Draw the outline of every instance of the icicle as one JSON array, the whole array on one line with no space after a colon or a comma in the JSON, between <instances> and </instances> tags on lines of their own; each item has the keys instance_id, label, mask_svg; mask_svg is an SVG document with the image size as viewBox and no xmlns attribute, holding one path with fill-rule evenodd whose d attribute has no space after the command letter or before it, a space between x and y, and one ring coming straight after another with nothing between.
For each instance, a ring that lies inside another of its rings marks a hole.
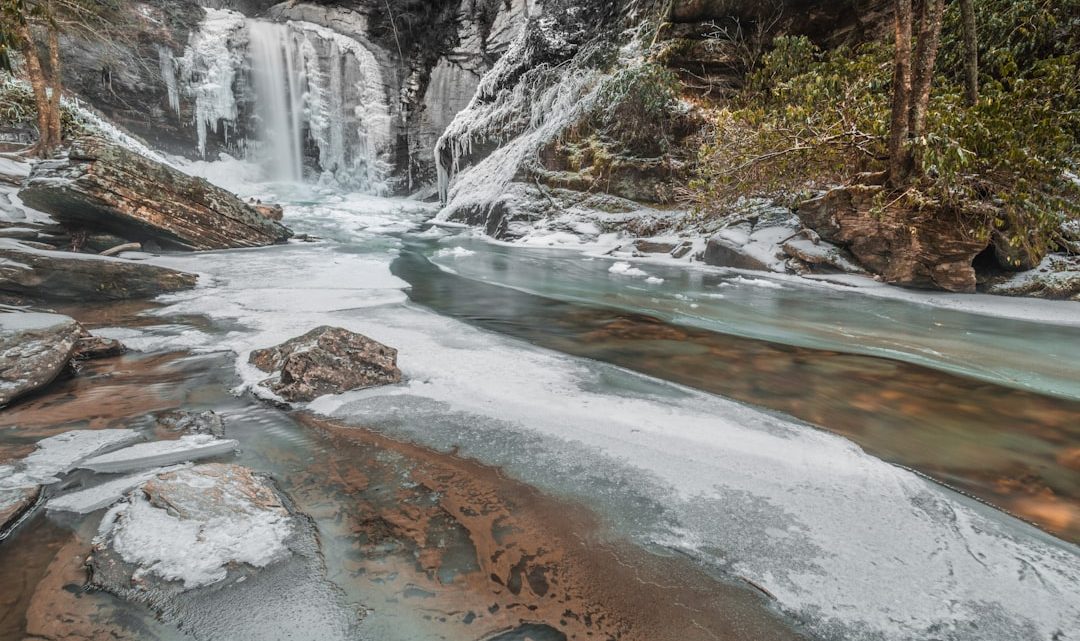
<instances>
[{"instance_id":1,"label":"icicle","mask_svg":"<svg viewBox=\"0 0 1080 641\"><path fill-rule=\"evenodd\" d=\"M167 91L169 103L172 110L179 116L180 114L180 99L176 71L176 63L171 50L167 47L162 45L158 47L160 71Z\"/></svg>"}]
</instances>

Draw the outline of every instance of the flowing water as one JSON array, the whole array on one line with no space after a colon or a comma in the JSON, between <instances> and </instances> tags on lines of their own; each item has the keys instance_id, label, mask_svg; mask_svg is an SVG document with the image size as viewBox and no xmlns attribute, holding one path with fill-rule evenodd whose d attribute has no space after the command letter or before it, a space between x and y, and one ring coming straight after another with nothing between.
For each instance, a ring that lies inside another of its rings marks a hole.
<instances>
[{"instance_id":1,"label":"flowing water","mask_svg":"<svg viewBox=\"0 0 1080 641\"><path fill-rule=\"evenodd\" d=\"M14 456L38 438L70 427L153 426L147 414L175 407L218 410L243 448L238 461L270 475L319 532L324 577L304 574L277 598L253 606L241 593L216 595L215 615L178 630L173 619L101 594L75 591L70 562L85 546L94 521L69 522L38 513L0 546L9 614L0 623L0 638L44 633L59 615L98 629L108 620L145 638L211 637L232 614L232 638L278 638L270 623L306 599L325 621L354 620L353 639L612 638L639 639L1073 639L1080 622L1080 554L1078 550L1076 454L1078 406L1068 363L1079 330L1064 324L1026 322L788 283L764 285L746 276L640 265L665 281L651 284L609 272L613 260L560 251L512 248L429 228L429 206L285 185L248 185L245 195L286 202L286 224L324 240L255 250L162 256L156 261L203 274L201 288L121 311L63 309L144 352L106 364L0 415L0 444ZM246 363L248 351L290 339L319 325L341 325L398 348L404 384L320 399L300 414L285 413L246 394L260 378ZM1036 522L1054 535L876 457L913 468ZM1048 335L1061 342L1058 357L1039 342ZM1001 351L989 354L994 335L1009 337ZM337 638L328 623L319 638Z\"/></svg>"}]
</instances>

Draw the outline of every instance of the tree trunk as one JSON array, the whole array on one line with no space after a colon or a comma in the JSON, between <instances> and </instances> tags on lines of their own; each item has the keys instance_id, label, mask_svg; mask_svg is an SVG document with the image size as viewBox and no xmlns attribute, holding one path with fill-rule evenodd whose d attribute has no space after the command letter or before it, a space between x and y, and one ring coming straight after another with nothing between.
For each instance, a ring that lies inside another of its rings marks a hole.
<instances>
[{"instance_id":1,"label":"tree trunk","mask_svg":"<svg viewBox=\"0 0 1080 641\"><path fill-rule=\"evenodd\" d=\"M911 101L911 48L912 26L912 0L894 0L894 9L895 49L890 134L888 145L889 180L895 187L902 183L908 171L909 163L907 148L909 117Z\"/></svg>"},{"instance_id":2,"label":"tree trunk","mask_svg":"<svg viewBox=\"0 0 1080 641\"><path fill-rule=\"evenodd\" d=\"M32 35L28 24L20 20L16 27L16 34L20 42L20 48L25 60L27 72L33 93L38 114L39 141L35 151L40 157L45 157L54 146L51 140L50 122L48 117L49 107L49 98L47 93L46 80Z\"/></svg>"},{"instance_id":3,"label":"tree trunk","mask_svg":"<svg viewBox=\"0 0 1080 641\"><path fill-rule=\"evenodd\" d=\"M962 18L963 34L965 53L965 91L968 104L973 105L977 103L979 95L979 81L978 42L973 0L959 0Z\"/></svg>"},{"instance_id":4,"label":"tree trunk","mask_svg":"<svg viewBox=\"0 0 1080 641\"><path fill-rule=\"evenodd\" d=\"M47 24L47 36L49 56L49 62L51 77L51 94L49 104L49 124L51 144L55 147L62 143L61 101L62 91L62 82L58 27L54 24Z\"/></svg>"},{"instance_id":5,"label":"tree trunk","mask_svg":"<svg viewBox=\"0 0 1080 641\"><path fill-rule=\"evenodd\" d=\"M920 22L920 31L915 53L914 74L912 85L910 118L908 128L908 138L917 138L923 135L932 81L940 40L944 7L944 0L923 0Z\"/></svg>"}]
</instances>

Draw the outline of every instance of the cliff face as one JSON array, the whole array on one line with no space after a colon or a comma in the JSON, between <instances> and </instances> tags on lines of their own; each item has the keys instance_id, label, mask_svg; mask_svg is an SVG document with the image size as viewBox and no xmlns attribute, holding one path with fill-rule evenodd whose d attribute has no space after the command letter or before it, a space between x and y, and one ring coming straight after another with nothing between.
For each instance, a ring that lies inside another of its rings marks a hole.
<instances>
[{"instance_id":1,"label":"cliff face","mask_svg":"<svg viewBox=\"0 0 1080 641\"><path fill-rule=\"evenodd\" d=\"M744 47L760 47L778 33L807 34L825 45L869 36L882 21L884 0L777 0L765 3L747 0L621 0L599 3L576 0L325 0L277 3L261 0L147 0L130 4L130 36L114 47L68 39L67 85L113 120L161 148L191 157L214 158L220 150L236 155L293 154L307 176L329 176L355 188L384 193L406 193L434 184L441 173L444 198L460 200L462 178L496 151L499 171L473 172L486 189L457 207L477 212L516 179L525 180L530 172L552 185L596 189L596 180L573 175L580 164L553 142L591 113L606 109L611 95L598 95L605 80L642 64L645 49L673 42L663 62L682 83L681 92L717 99L742 80L741 62L716 43L737 38ZM257 49L268 36L264 23L290 23L278 37L295 67L282 94L301 118L292 117L292 151L275 149L263 107L268 97L259 95ZM656 191L679 177L677 151L674 156L605 174L605 191L641 200L664 200ZM526 135L529 143L505 149Z\"/></svg>"}]
</instances>

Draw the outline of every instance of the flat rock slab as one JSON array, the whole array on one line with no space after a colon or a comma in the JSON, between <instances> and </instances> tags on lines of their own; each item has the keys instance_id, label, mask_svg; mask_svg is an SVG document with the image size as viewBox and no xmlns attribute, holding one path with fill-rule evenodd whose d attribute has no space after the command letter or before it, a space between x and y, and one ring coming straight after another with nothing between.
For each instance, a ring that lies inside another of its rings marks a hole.
<instances>
[{"instance_id":1,"label":"flat rock slab","mask_svg":"<svg viewBox=\"0 0 1080 641\"><path fill-rule=\"evenodd\" d=\"M397 351L365 336L343 329L324 326L273 348L252 351L249 362L264 372L276 374L260 384L286 400L294 402L307 402L323 395L398 383L401 379L401 373L396 364Z\"/></svg>"},{"instance_id":2,"label":"flat rock slab","mask_svg":"<svg viewBox=\"0 0 1080 641\"><path fill-rule=\"evenodd\" d=\"M102 301L144 298L194 288L198 276L140 262L82 254L39 249L12 239L0 239L0 291L52 300Z\"/></svg>"},{"instance_id":3,"label":"flat rock slab","mask_svg":"<svg viewBox=\"0 0 1080 641\"><path fill-rule=\"evenodd\" d=\"M113 233L129 241L142 242L154 240L166 247L193 250L206 250L264 246L286 241L292 235L289 230L224 189L96 137L85 137L74 141L68 159L42 162L35 166L19 196L26 205L50 214L58 221L72 228Z\"/></svg>"},{"instance_id":4,"label":"flat rock slab","mask_svg":"<svg viewBox=\"0 0 1080 641\"><path fill-rule=\"evenodd\" d=\"M20 312L0 313L0 407L16 399L46 386L55 380L71 360L83 334L83 330L75 320L65 316L54 314Z\"/></svg>"}]
</instances>

